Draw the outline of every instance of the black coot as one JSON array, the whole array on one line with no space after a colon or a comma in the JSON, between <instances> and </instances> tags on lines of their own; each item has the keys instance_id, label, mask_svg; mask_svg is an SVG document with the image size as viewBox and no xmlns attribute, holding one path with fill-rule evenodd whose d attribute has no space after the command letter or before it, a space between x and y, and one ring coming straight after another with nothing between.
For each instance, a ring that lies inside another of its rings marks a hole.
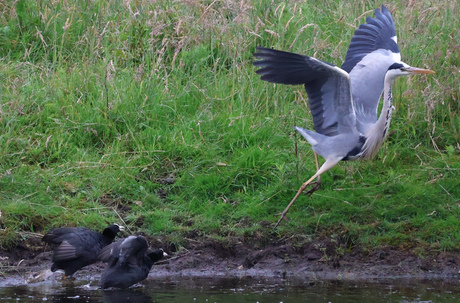
<instances>
[{"instance_id":1,"label":"black coot","mask_svg":"<svg viewBox=\"0 0 460 303\"><path fill-rule=\"evenodd\" d=\"M88 228L74 227L55 228L48 232L42 239L44 242L55 245L53 257L52 259L53 263L51 269L53 272L59 269L64 270L66 276L70 276L83 267L89 265L98 261L98 255L102 248L112 243L118 232L124 229L121 226L115 224L108 227L101 233L96 232Z\"/></svg>"},{"instance_id":2,"label":"black coot","mask_svg":"<svg viewBox=\"0 0 460 303\"><path fill-rule=\"evenodd\" d=\"M130 236L124 239L121 239L103 248L99 256L100 260L108 263L108 267L103 273L101 279L101 286L103 289L111 287L122 288L127 288L145 279L154 263L167 255L162 249L151 251L148 250L148 241L142 236Z\"/></svg>"}]
</instances>

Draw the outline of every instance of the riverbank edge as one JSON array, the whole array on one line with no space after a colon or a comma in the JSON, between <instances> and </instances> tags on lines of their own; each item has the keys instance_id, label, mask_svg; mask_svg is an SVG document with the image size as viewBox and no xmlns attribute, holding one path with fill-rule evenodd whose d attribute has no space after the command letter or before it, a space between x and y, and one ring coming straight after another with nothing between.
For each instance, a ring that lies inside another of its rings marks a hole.
<instances>
[{"instance_id":1,"label":"riverbank edge","mask_svg":"<svg viewBox=\"0 0 460 303\"><path fill-rule=\"evenodd\" d=\"M271 244L259 249L252 247L248 244L236 243L230 245L208 240L188 240L186 244L178 249L173 245L165 243L154 243L154 247L164 247L170 257L160 261L150 270L149 279L212 278L238 278L249 277L261 279L289 280L302 281L302 283L315 283L326 280L349 281L364 281L398 279L437 280L458 280L460 276L460 256L455 252L430 252L422 256L414 254L412 250L404 250L387 247L381 247L370 252L364 252L357 247L341 253L330 247L331 243L311 242L300 247L290 244ZM23 243L10 251L3 251L0 269L0 287L14 286L42 282L50 279L59 280L62 274L50 272L52 253L49 247L38 247L31 244ZM105 267L103 263L96 263L77 272L73 277L77 280L96 280Z\"/></svg>"}]
</instances>

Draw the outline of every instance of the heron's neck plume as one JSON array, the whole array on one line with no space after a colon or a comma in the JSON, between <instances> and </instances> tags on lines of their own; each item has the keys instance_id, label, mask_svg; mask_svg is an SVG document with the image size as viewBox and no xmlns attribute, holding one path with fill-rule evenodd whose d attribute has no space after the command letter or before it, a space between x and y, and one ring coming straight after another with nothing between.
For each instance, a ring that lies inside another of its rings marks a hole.
<instances>
[{"instance_id":1,"label":"heron's neck plume","mask_svg":"<svg viewBox=\"0 0 460 303\"><path fill-rule=\"evenodd\" d=\"M378 152L384 141L387 136L393 110L392 101L393 100L391 88L394 78L387 75L385 78L384 83L383 104L380 115L377 121L374 125L366 135L367 139L363 147L363 157L369 159L374 157Z\"/></svg>"}]
</instances>

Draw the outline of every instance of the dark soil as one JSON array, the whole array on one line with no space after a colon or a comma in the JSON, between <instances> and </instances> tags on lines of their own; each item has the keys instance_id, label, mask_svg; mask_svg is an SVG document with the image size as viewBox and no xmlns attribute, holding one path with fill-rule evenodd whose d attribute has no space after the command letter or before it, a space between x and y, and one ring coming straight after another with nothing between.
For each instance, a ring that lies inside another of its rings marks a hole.
<instances>
[{"instance_id":1,"label":"dark soil","mask_svg":"<svg viewBox=\"0 0 460 303\"><path fill-rule=\"evenodd\" d=\"M357 248L344 251L337 249L336 243L325 240L313 242L300 246L287 242L274 241L258 249L251 245L240 242L225 244L211 240L195 239L187 239L180 249L171 244L155 239L151 239L152 247L163 247L169 255L167 259L159 262L151 269L150 278L163 277L245 277L296 278L313 283L320 280L364 280L406 278L429 279L455 279L459 277L460 267L460 258L457 253L445 252L431 252L422 257L408 251L385 247L369 252L364 252ZM40 274L51 267L51 248L46 246L37 238L31 238L26 240L11 251L2 251L0 255L0 286L15 285L40 281ZM99 263L84 268L75 274L75 278L98 277L105 266Z\"/></svg>"}]
</instances>

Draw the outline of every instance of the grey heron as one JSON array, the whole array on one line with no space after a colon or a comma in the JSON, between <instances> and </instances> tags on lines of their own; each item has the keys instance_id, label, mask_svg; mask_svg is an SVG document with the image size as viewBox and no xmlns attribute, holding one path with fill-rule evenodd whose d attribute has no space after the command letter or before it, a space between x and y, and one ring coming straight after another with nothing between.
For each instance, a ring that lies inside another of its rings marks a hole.
<instances>
[{"instance_id":1,"label":"grey heron","mask_svg":"<svg viewBox=\"0 0 460 303\"><path fill-rule=\"evenodd\" d=\"M259 47L254 55L260 61L255 61L254 65L261 68L256 71L267 82L294 85L304 85L309 99L309 107L312 114L315 132L295 126L295 128L311 145L314 152L322 157L326 160L312 177L302 184L294 197L283 212L275 227L279 224L297 198L313 180L342 161L372 158L376 155L387 135L393 109L391 87L397 77L418 74L430 74L435 72L430 70L412 67L401 61L393 19L389 11L382 5L381 10L375 9L375 18L368 17L365 24L360 25L353 36L342 68L321 60L303 55L271 49ZM383 91L383 103L380 115L377 116L379 101Z\"/></svg>"}]
</instances>

